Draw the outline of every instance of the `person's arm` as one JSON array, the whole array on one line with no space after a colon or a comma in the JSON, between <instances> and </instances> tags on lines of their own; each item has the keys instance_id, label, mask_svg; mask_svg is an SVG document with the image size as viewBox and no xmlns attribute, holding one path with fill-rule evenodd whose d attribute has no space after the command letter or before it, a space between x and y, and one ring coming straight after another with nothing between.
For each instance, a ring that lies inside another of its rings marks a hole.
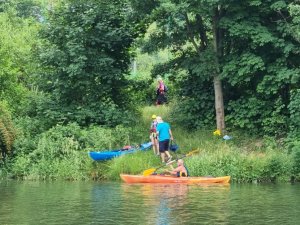
<instances>
[{"instance_id":1,"label":"person's arm","mask_svg":"<svg viewBox=\"0 0 300 225\"><path fill-rule=\"evenodd\" d=\"M176 167L178 168L173 169L173 172L180 172L181 170L181 166Z\"/></svg>"},{"instance_id":2,"label":"person's arm","mask_svg":"<svg viewBox=\"0 0 300 225\"><path fill-rule=\"evenodd\" d=\"M170 139L173 140L173 136L172 133L171 128L169 128Z\"/></svg>"},{"instance_id":3,"label":"person's arm","mask_svg":"<svg viewBox=\"0 0 300 225\"><path fill-rule=\"evenodd\" d=\"M170 166L172 172L174 170L174 166L173 168L172 164L168 165Z\"/></svg>"},{"instance_id":4,"label":"person's arm","mask_svg":"<svg viewBox=\"0 0 300 225\"><path fill-rule=\"evenodd\" d=\"M170 171L171 174L176 174L176 173L181 171L181 166L178 166L178 167Z\"/></svg>"}]
</instances>

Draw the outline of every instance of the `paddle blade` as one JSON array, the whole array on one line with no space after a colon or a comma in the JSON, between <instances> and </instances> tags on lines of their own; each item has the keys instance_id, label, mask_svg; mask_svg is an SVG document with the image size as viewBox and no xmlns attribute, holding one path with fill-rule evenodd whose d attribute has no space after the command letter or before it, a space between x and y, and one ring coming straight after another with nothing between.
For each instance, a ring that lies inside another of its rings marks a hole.
<instances>
[{"instance_id":1,"label":"paddle blade","mask_svg":"<svg viewBox=\"0 0 300 225\"><path fill-rule=\"evenodd\" d=\"M148 170L143 171L143 176L148 176L155 172L157 170L154 168L149 168L151 169L146 169Z\"/></svg>"}]
</instances>

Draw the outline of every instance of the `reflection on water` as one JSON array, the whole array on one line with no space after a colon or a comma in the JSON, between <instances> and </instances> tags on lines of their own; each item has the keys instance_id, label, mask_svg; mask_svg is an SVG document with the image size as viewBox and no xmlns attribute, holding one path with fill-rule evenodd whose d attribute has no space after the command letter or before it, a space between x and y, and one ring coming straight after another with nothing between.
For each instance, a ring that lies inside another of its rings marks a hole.
<instances>
[{"instance_id":1,"label":"reflection on water","mask_svg":"<svg viewBox=\"0 0 300 225\"><path fill-rule=\"evenodd\" d=\"M199 223L199 219L203 218L204 220L200 224L206 224L207 210L209 207L210 213L214 212L213 217L214 217L221 221L226 217L226 212L219 209L228 204L230 188L230 185L196 185L174 184L123 184L122 187L124 191L124 196L127 196L128 200L137 198L143 200L141 207L146 208L147 212L146 213L149 220L144 224L186 224ZM203 211L201 208L203 203L207 206ZM214 199L207 204L207 199L212 199Z\"/></svg>"},{"instance_id":2,"label":"reflection on water","mask_svg":"<svg viewBox=\"0 0 300 225\"><path fill-rule=\"evenodd\" d=\"M300 185L281 185L195 185L173 184L135 184L113 183L81 182L17 182L13 181L7 182L0 181L0 225L26 225L45 224L49 225L92 224L130 224L163 225L186 224L252 224L291 225L298 224L300 219Z\"/></svg>"}]
</instances>

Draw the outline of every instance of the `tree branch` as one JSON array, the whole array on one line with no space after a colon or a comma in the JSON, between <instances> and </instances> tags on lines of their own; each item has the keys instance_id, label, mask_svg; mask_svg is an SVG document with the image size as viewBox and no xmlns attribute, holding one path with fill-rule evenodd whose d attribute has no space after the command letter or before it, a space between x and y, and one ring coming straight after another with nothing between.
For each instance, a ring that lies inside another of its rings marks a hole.
<instances>
[{"instance_id":1,"label":"tree branch","mask_svg":"<svg viewBox=\"0 0 300 225\"><path fill-rule=\"evenodd\" d=\"M202 50L206 48L208 43L208 40L205 30L202 18L198 13L196 16L196 19L199 31L199 34L201 42L201 48Z\"/></svg>"},{"instance_id":2,"label":"tree branch","mask_svg":"<svg viewBox=\"0 0 300 225\"><path fill-rule=\"evenodd\" d=\"M191 30L191 25L189 20L188 17L187 13L184 14L184 15L186 22L187 26L187 30L188 36L190 40L195 48L199 56L201 56L201 53L199 47L197 45L196 41L194 39L193 34Z\"/></svg>"}]
</instances>

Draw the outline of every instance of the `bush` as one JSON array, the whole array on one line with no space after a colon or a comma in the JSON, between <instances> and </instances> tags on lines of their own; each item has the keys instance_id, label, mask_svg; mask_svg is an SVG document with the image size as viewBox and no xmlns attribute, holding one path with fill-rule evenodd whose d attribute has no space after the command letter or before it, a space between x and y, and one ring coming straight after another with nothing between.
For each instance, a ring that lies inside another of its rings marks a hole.
<instances>
[{"instance_id":1,"label":"bush","mask_svg":"<svg viewBox=\"0 0 300 225\"><path fill-rule=\"evenodd\" d=\"M85 179L100 179L119 180L119 173L141 174L144 170L161 166L159 158L155 156L151 150L147 152L140 152L123 156L106 162L95 162L88 157L87 151L103 150L119 148L125 145L139 144L148 140L149 128L152 114L160 115L169 122L170 111L168 107L144 107L142 113L142 118L135 119L139 122L129 127L121 125L111 128L96 126L91 126L87 128L82 128L76 123L71 123L67 125L57 125L46 131L39 133L34 120L30 124L30 119L18 120L18 135L14 147L14 157L4 166L0 166L6 170L1 170L1 176L7 175L25 179L68 179L72 180ZM259 140L249 136L245 133L232 133L233 139L225 141L220 137L213 136L213 130L188 131L174 125L172 129L176 142L181 147L177 153L179 155L198 149L200 153L186 158L185 161L191 176L219 176L230 175L233 182L265 182L288 181L292 176L295 180L299 180L300 164L300 142L294 139L289 142L289 151L279 149L275 140L270 138Z\"/></svg>"},{"instance_id":2,"label":"bush","mask_svg":"<svg viewBox=\"0 0 300 225\"><path fill-rule=\"evenodd\" d=\"M290 129L289 136L292 137L299 138L300 134L300 89L298 89L291 92L291 96L290 99L291 99L290 103L288 107L290 115L290 125L289 123Z\"/></svg>"},{"instance_id":3,"label":"bush","mask_svg":"<svg viewBox=\"0 0 300 225\"><path fill-rule=\"evenodd\" d=\"M214 110L213 102L209 94L211 93L203 93L199 96L189 97L182 97L175 100L176 104L172 105L173 109L171 115L173 121L184 128L189 129L202 129L206 127L211 127L214 125L215 119L214 113L213 108Z\"/></svg>"},{"instance_id":4,"label":"bush","mask_svg":"<svg viewBox=\"0 0 300 225\"><path fill-rule=\"evenodd\" d=\"M273 151L269 151L265 153L255 152L241 152L237 149L232 148L227 150L219 148L220 150L213 152L206 152L194 157L187 159L186 162L192 176L222 176L229 175L232 177L232 181L237 182L259 182L282 181L286 181L290 179L292 166L291 161L291 157L286 154L287 153Z\"/></svg>"},{"instance_id":5,"label":"bush","mask_svg":"<svg viewBox=\"0 0 300 225\"><path fill-rule=\"evenodd\" d=\"M245 98L247 97L242 97L239 99L234 101L230 101L226 107L227 113L226 120L231 127L237 129L246 129L249 133L253 134L278 136L282 136L282 134L286 134L287 129L286 124L286 118L283 112L284 111L284 107L281 101L278 100L274 102L266 101L261 100L255 97Z\"/></svg>"},{"instance_id":6,"label":"bush","mask_svg":"<svg viewBox=\"0 0 300 225\"><path fill-rule=\"evenodd\" d=\"M0 159L5 159L6 155L10 153L11 153L14 140L15 140L16 133L15 128L13 125L11 116L5 104L1 102L0 103Z\"/></svg>"},{"instance_id":7,"label":"bush","mask_svg":"<svg viewBox=\"0 0 300 225\"><path fill-rule=\"evenodd\" d=\"M141 152L143 151L133 154L125 155L121 157L117 158L111 162L104 173L106 179L114 180L118 180L120 179L119 174L123 173L134 174L142 174L143 171L150 168L156 168L160 161L160 158L154 156L152 151L150 152Z\"/></svg>"},{"instance_id":8,"label":"bush","mask_svg":"<svg viewBox=\"0 0 300 225\"><path fill-rule=\"evenodd\" d=\"M265 180L269 181L274 182L278 180L288 181L291 179L292 171L292 160L291 156L287 155L288 154L273 151L273 152L268 155L265 167L264 166L264 171L262 175L263 176Z\"/></svg>"},{"instance_id":9,"label":"bush","mask_svg":"<svg viewBox=\"0 0 300 225\"><path fill-rule=\"evenodd\" d=\"M19 135L14 146L15 156L12 162L11 171L13 176L26 179L88 179L93 169L92 165L93 161L88 157L87 151L99 151L111 149L117 149L125 145L139 144L145 140L134 143L134 138L142 139L141 129L127 128L121 125L111 128L96 126L91 126L87 128L82 128L76 123L71 123L65 126L61 125L57 125L46 131L40 134L36 133L35 126L30 126L30 120L18 120ZM26 128L26 124L29 125L27 131ZM32 120L33 123L37 120Z\"/></svg>"},{"instance_id":10,"label":"bush","mask_svg":"<svg viewBox=\"0 0 300 225\"><path fill-rule=\"evenodd\" d=\"M292 162L293 163L292 170L292 180L295 181L300 181L300 141L296 140L292 143L289 144L292 145L290 151L291 149L291 155L293 159Z\"/></svg>"}]
</instances>

